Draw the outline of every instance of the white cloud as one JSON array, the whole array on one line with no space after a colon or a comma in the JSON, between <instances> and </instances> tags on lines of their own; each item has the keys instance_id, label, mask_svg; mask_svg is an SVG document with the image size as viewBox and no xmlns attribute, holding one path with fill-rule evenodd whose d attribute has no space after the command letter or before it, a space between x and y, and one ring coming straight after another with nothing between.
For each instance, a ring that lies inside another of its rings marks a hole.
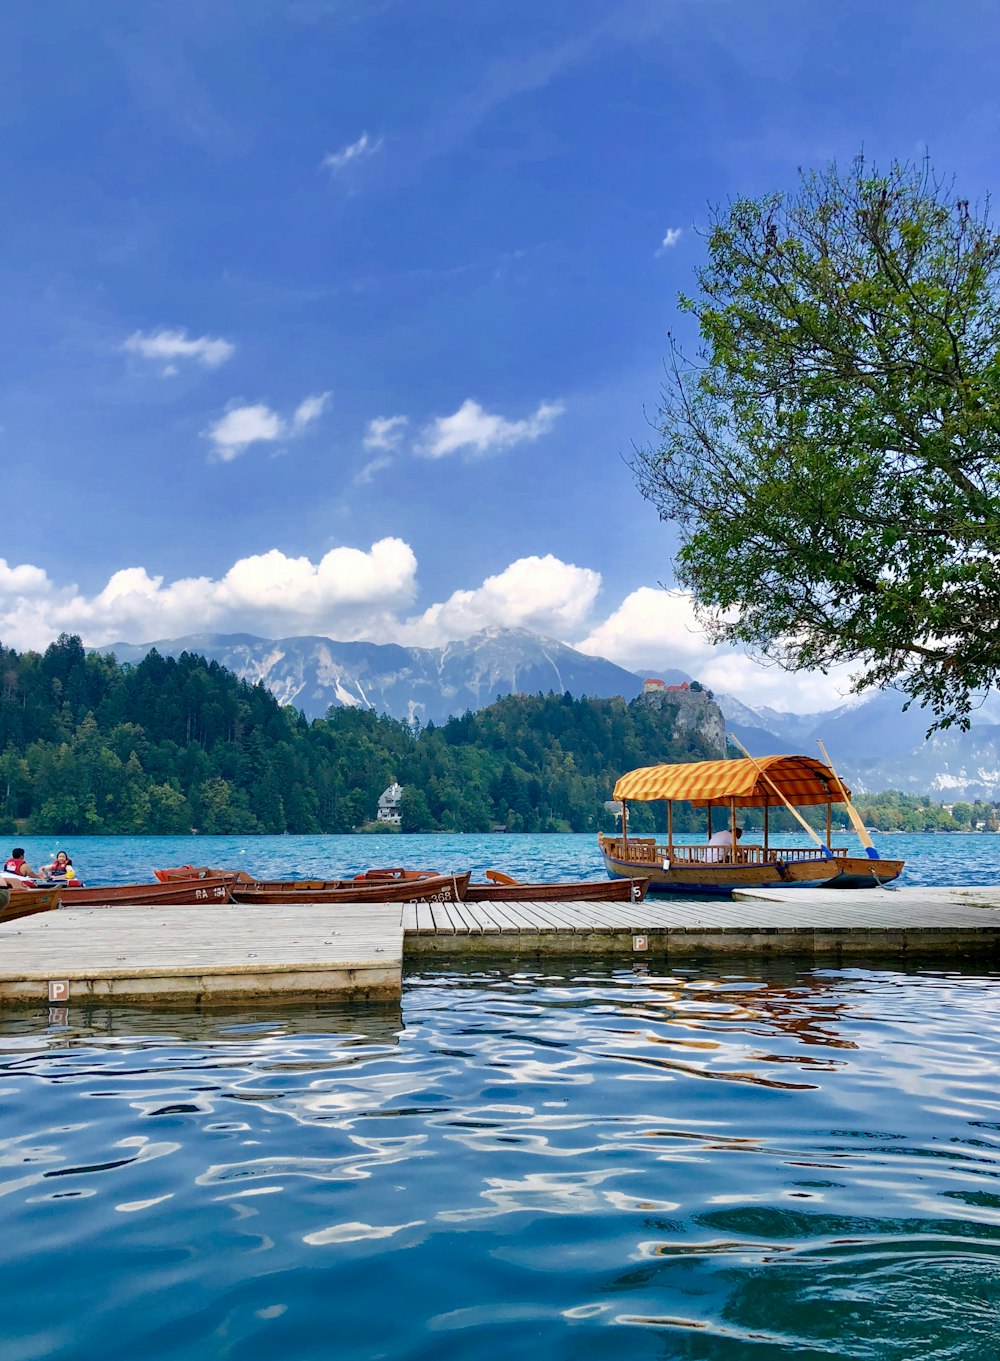
<instances>
[{"instance_id":1,"label":"white cloud","mask_svg":"<svg viewBox=\"0 0 1000 1361\"><path fill-rule=\"evenodd\" d=\"M306 397L297 407L291 419L287 420L265 404L232 405L222 417L202 433L212 444L215 455L223 462L233 461L253 443L273 442L302 433L320 417L328 402L331 394L327 393Z\"/></svg>"},{"instance_id":2,"label":"white cloud","mask_svg":"<svg viewBox=\"0 0 1000 1361\"><path fill-rule=\"evenodd\" d=\"M277 441L285 432L285 421L265 404L231 407L225 415L203 434L213 442L217 456L223 461L232 461L252 443Z\"/></svg>"},{"instance_id":3,"label":"white cloud","mask_svg":"<svg viewBox=\"0 0 1000 1361\"><path fill-rule=\"evenodd\" d=\"M191 577L169 582L137 566L115 571L101 591L89 598L77 586L57 587L42 569L28 565L11 567L0 558L0 636L9 647L43 648L63 631L79 633L88 645L176 636L196 630L246 630L272 636L313 633L345 638L388 637L393 631L396 613L411 606L416 590L416 559L410 546L398 538L384 538L366 550L337 546L316 563L304 557L291 558L277 549L238 560L221 578Z\"/></svg>"},{"instance_id":4,"label":"white cloud","mask_svg":"<svg viewBox=\"0 0 1000 1361\"><path fill-rule=\"evenodd\" d=\"M373 155L379 151L383 144L382 137L372 139L365 130L355 142L334 153L328 153L321 162L322 167L337 172L354 161Z\"/></svg>"},{"instance_id":5,"label":"white cloud","mask_svg":"<svg viewBox=\"0 0 1000 1361\"><path fill-rule=\"evenodd\" d=\"M387 455L382 455L371 460L360 469L353 479L354 485L364 485L370 483L378 473L392 465L394 459Z\"/></svg>"},{"instance_id":6,"label":"white cloud","mask_svg":"<svg viewBox=\"0 0 1000 1361\"><path fill-rule=\"evenodd\" d=\"M474 400L466 399L457 411L449 416L436 418L425 429L418 451L428 458L439 458L464 450L483 455L524 442L533 442L550 431L556 420L565 410L563 403L541 403L533 416L511 422L500 416L488 413Z\"/></svg>"},{"instance_id":7,"label":"white cloud","mask_svg":"<svg viewBox=\"0 0 1000 1361\"><path fill-rule=\"evenodd\" d=\"M301 402L294 413L292 424L294 430L301 431L318 419L322 414L328 403L331 396L330 391L314 396L308 397Z\"/></svg>"},{"instance_id":8,"label":"white cloud","mask_svg":"<svg viewBox=\"0 0 1000 1361\"><path fill-rule=\"evenodd\" d=\"M376 417L369 422L363 442L365 448L387 450L396 447L402 438L403 430L408 423L408 418L404 415L397 415L390 417Z\"/></svg>"},{"instance_id":9,"label":"white cloud","mask_svg":"<svg viewBox=\"0 0 1000 1361\"><path fill-rule=\"evenodd\" d=\"M15 596L34 597L43 596L51 590L51 584L44 570L28 564L12 566L0 557L0 596Z\"/></svg>"},{"instance_id":10,"label":"white cloud","mask_svg":"<svg viewBox=\"0 0 1000 1361\"><path fill-rule=\"evenodd\" d=\"M746 703L800 711L818 710L842 703L850 689L849 668L842 667L825 676L817 672L788 673L775 666L766 666L738 651L711 644L696 617L691 596L685 592L642 587L631 593L614 612L574 646L587 653L602 656L634 671L676 668L687 672L716 692L734 694Z\"/></svg>"},{"instance_id":11,"label":"white cloud","mask_svg":"<svg viewBox=\"0 0 1000 1361\"><path fill-rule=\"evenodd\" d=\"M446 601L433 605L421 615L408 621L401 632L414 644L428 646L463 638L488 626L521 627L546 635L560 637L581 626L591 609L601 583L600 573L565 563L550 554L543 557L532 556L517 560L497 575L489 577L475 590L457 590Z\"/></svg>"},{"instance_id":12,"label":"white cloud","mask_svg":"<svg viewBox=\"0 0 1000 1361\"><path fill-rule=\"evenodd\" d=\"M162 329L152 333L134 332L121 346L122 350L150 360L164 361L163 376L171 376L179 372L175 361L190 359L209 369L215 369L229 360L235 352L235 346L227 340L207 336L188 338L186 330L172 330Z\"/></svg>"},{"instance_id":13,"label":"white cloud","mask_svg":"<svg viewBox=\"0 0 1000 1361\"><path fill-rule=\"evenodd\" d=\"M659 247L655 253L658 256L662 255L678 243L683 233L682 229L671 227L666 232Z\"/></svg>"}]
</instances>

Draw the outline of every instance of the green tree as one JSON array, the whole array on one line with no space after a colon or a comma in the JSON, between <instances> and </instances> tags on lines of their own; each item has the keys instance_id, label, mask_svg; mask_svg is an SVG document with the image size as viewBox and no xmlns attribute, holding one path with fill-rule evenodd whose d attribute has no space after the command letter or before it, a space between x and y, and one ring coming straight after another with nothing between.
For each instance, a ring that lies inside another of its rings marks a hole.
<instances>
[{"instance_id":1,"label":"green tree","mask_svg":"<svg viewBox=\"0 0 1000 1361\"><path fill-rule=\"evenodd\" d=\"M149 821L146 830L155 835L187 834L192 828L192 813L187 800L179 791L167 784L157 784L150 787L148 791L149 805Z\"/></svg>"},{"instance_id":2,"label":"green tree","mask_svg":"<svg viewBox=\"0 0 1000 1361\"><path fill-rule=\"evenodd\" d=\"M434 830L434 821L425 795L419 787L406 786L400 799L401 831L417 833Z\"/></svg>"},{"instance_id":3,"label":"green tree","mask_svg":"<svg viewBox=\"0 0 1000 1361\"><path fill-rule=\"evenodd\" d=\"M714 214L695 298L681 298L681 307L696 318L702 341L697 360L689 362L672 337L655 445L638 452L632 464L642 493L682 532L675 567L715 640L748 646L794 670L854 663L856 688L896 684L935 715L935 726L967 725L971 697L1000 674L1000 238L988 219L923 165L894 164L882 173L858 157L849 168L802 174L796 192L739 200Z\"/></svg>"}]
</instances>

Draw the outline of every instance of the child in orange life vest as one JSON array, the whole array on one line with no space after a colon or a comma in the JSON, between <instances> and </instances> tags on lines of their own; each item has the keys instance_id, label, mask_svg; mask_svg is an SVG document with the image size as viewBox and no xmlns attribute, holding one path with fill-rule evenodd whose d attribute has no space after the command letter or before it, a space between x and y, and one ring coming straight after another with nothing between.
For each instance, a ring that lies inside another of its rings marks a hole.
<instances>
[{"instance_id":1,"label":"child in orange life vest","mask_svg":"<svg viewBox=\"0 0 1000 1361\"><path fill-rule=\"evenodd\" d=\"M59 851L52 863L41 866L41 875L48 880L67 881L75 879L75 872L72 866L72 862L65 851Z\"/></svg>"}]
</instances>

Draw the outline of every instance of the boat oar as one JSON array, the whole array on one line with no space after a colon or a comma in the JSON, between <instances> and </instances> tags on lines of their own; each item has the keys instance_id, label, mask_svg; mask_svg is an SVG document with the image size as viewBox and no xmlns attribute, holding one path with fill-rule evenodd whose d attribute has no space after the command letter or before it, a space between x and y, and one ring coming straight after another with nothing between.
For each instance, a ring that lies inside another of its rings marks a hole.
<instances>
[{"instance_id":1,"label":"boat oar","mask_svg":"<svg viewBox=\"0 0 1000 1361\"><path fill-rule=\"evenodd\" d=\"M840 787L848 813L859 837L866 849L866 853L869 859L878 862L881 858L871 839L870 835L855 807L849 794L833 767L831 763L822 740L817 739L818 744L825 761ZM885 891L893 891L879 877L873 864L870 869L877 885Z\"/></svg>"},{"instance_id":2,"label":"boat oar","mask_svg":"<svg viewBox=\"0 0 1000 1361\"><path fill-rule=\"evenodd\" d=\"M879 854L873 843L870 835L848 792L833 767L822 740L817 739L824 760L840 787L850 819L870 859L880 859Z\"/></svg>"},{"instance_id":3,"label":"boat oar","mask_svg":"<svg viewBox=\"0 0 1000 1361\"><path fill-rule=\"evenodd\" d=\"M731 732L728 737L743 753L746 758L750 761L764 781L781 800L785 807L796 819L824 853L824 859L834 860L832 851L788 800L763 769Z\"/></svg>"}]
</instances>

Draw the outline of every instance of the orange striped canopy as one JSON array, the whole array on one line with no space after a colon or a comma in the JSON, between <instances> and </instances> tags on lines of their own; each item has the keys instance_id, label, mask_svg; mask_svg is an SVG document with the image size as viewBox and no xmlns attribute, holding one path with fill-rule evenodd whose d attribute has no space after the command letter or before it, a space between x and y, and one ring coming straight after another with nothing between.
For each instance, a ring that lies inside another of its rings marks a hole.
<instances>
[{"instance_id":1,"label":"orange striped canopy","mask_svg":"<svg viewBox=\"0 0 1000 1361\"><path fill-rule=\"evenodd\" d=\"M728 804L732 798L739 807L781 806L781 794L794 807L847 801L851 794L829 767L815 758L792 755L777 755L756 758L663 765L641 768L623 775L614 786L614 799L627 801L684 800L698 807Z\"/></svg>"}]
</instances>

